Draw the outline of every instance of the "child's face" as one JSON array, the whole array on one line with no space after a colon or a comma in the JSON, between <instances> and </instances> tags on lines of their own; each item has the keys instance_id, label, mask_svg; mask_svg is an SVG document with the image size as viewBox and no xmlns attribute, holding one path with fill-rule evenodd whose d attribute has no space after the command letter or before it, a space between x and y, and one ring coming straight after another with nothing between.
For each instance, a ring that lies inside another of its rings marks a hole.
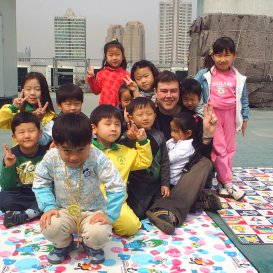
<instances>
[{"instance_id":1,"label":"child's face","mask_svg":"<svg viewBox=\"0 0 273 273\"><path fill-rule=\"evenodd\" d=\"M211 55L217 69L223 72L228 72L233 63L236 57L236 54L232 53L228 50L229 51L224 50L223 52Z\"/></svg>"},{"instance_id":2,"label":"child's face","mask_svg":"<svg viewBox=\"0 0 273 273\"><path fill-rule=\"evenodd\" d=\"M128 117L130 117L130 118L135 124L138 128L143 128L146 130L150 130L154 122L156 115L156 114L153 109L150 105L146 105L145 107L135 109L132 115Z\"/></svg>"},{"instance_id":3,"label":"child's face","mask_svg":"<svg viewBox=\"0 0 273 273\"><path fill-rule=\"evenodd\" d=\"M65 114L70 113L80 114L81 112L82 102L76 99L70 99L65 101L60 104L58 104L58 106L62 112L63 113Z\"/></svg>"},{"instance_id":4,"label":"child's face","mask_svg":"<svg viewBox=\"0 0 273 273\"><path fill-rule=\"evenodd\" d=\"M89 143L83 146L79 147L73 147L69 145L66 143L65 143L62 145L57 144L56 146L59 152L59 154L61 158L65 163L67 166L75 168L81 166L84 162L89 156L90 146L91 143Z\"/></svg>"},{"instance_id":5,"label":"child's face","mask_svg":"<svg viewBox=\"0 0 273 273\"><path fill-rule=\"evenodd\" d=\"M115 47L109 47L106 53L106 61L109 66L113 68L117 68L121 65L122 61L122 52L119 48Z\"/></svg>"},{"instance_id":6,"label":"child's face","mask_svg":"<svg viewBox=\"0 0 273 273\"><path fill-rule=\"evenodd\" d=\"M172 121L170 122L171 132L171 137L175 140L173 141L186 140L191 136L191 132L190 130L185 133L181 131L181 129L177 127L175 123Z\"/></svg>"},{"instance_id":7,"label":"child's face","mask_svg":"<svg viewBox=\"0 0 273 273\"><path fill-rule=\"evenodd\" d=\"M154 79L153 75L151 71L148 67L143 67L145 68L140 68L136 69L135 73L134 74L135 80L138 86L141 90L148 91L152 91L152 88L154 83Z\"/></svg>"},{"instance_id":8,"label":"child's face","mask_svg":"<svg viewBox=\"0 0 273 273\"><path fill-rule=\"evenodd\" d=\"M22 151L26 154L32 153L32 149L37 147L38 142L39 138L41 135L41 131L37 128L35 124L31 122L27 122L29 123L22 123L15 128L15 131L13 135L13 139L19 144Z\"/></svg>"},{"instance_id":9,"label":"child's face","mask_svg":"<svg viewBox=\"0 0 273 273\"><path fill-rule=\"evenodd\" d=\"M128 106L132 99L132 97L129 90L126 89L122 92L120 102L122 109L124 109Z\"/></svg>"},{"instance_id":10,"label":"child's face","mask_svg":"<svg viewBox=\"0 0 273 273\"><path fill-rule=\"evenodd\" d=\"M25 97L29 96L27 100L25 101L31 105L37 105L38 103L38 99L42 98L41 97L41 89L40 84L38 80L34 78L26 81L24 86L22 90L23 94L23 97Z\"/></svg>"},{"instance_id":11,"label":"child's face","mask_svg":"<svg viewBox=\"0 0 273 273\"><path fill-rule=\"evenodd\" d=\"M182 102L184 107L189 110L194 110L197 106L199 102L199 100L198 96L194 93L188 92L190 93L186 93L182 95Z\"/></svg>"},{"instance_id":12,"label":"child's face","mask_svg":"<svg viewBox=\"0 0 273 273\"><path fill-rule=\"evenodd\" d=\"M98 142L105 147L109 148L113 142L114 142L120 137L121 131L121 124L120 120L114 117L110 118L103 118L99 121L97 127L96 125L92 125L93 133L96 134Z\"/></svg>"}]
</instances>

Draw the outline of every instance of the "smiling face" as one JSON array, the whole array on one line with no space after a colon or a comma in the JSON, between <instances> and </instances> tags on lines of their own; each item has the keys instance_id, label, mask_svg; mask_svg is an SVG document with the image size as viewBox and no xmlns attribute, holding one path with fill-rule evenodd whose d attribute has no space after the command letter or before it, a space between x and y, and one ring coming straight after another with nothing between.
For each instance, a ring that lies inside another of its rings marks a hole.
<instances>
[{"instance_id":1,"label":"smiling face","mask_svg":"<svg viewBox=\"0 0 273 273\"><path fill-rule=\"evenodd\" d=\"M37 105L38 103L38 99L42 98L41 97L41 87L38 80L35 78L31 79L26 81L24 86L22 90L23 94L23 97L25 97L29 96L27 100L25 101L31 105Z\"/></svg>"},{"instance_id":2,"label":"smiling face","mask_svg":"<svg viewBox=\"0 0 273 273\"><path fill-rule=\"evenodd\" d=\"M107 49L106 56L106 62L109 66L113 68L119 68L122 62L123 56L122 57L122 52L119 48L112 46Z\"/></svg>"},{"instance_id":3,"label":"smiling face","mask_svg":"<svg viewBox=\"0 0 273 273\"><path fill-rule=\"evenodd\" d=\"M92 124L93 133L96 134L98 142L105 147L109 148L113 142L114 142L120 137L121 131L121 124L120 120L114 117L110 118L103 118L99 121L97 125Z\"/></svg>"},{"instance_id":4,"label":"smiling face","mask_svg":"<svg viewBox=\"0 0 273 273\"><path fill-rule=\"evenodd\" d=\"M137 84L140 89L146 91L152 91L152 89L154 82L154 78L152 72L149 68L150 67L145 67L141 68L137 68L134 74L134 77Z\"/></svg>"},{"instance_id":5,"label":"smiling face","mask_svg":"<svg viewBox=\"0 0 273 273\"><path fill-rule=\"evenodd\" d=\"M224 51L220 53L212 54L212 58L215 64L216 68L220 71L225 72L229 71L229 70L233 63L236 57L236 54L232 53L228 50L224 50Z\"/></svg>"}]
</instances>

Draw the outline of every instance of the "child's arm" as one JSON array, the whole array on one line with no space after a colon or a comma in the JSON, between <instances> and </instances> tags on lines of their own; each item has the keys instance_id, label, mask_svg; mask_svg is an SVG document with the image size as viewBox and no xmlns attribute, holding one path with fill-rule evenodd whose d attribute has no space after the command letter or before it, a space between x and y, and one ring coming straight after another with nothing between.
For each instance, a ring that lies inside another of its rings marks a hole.
<instances>
[{"instance_id":1,"label":"child's arm","mask_svg":"<svg viewBox=\"0 0 273 273\"><path fill-rule=\"evenodd\" d=\"M249 104L247 91L246 86L246 84L244 84L241 100L242 106L242 111L241 111L243 119L242 130L242 134L244 137L247 126L249 111Z\"/></svg>"},{"instance_id":2,"label":"child's arm","mask_svg":"<svg viewBox=\"0 0 273 273\"><path fill-rule=\"evenodd\" d=\"M101 93L101 81L99 76L100 74L99 71L97 75L95 78L94 67L92 66L90 66L87 71L87 81L90 87L92 94L93 92L96 96L97 95Z\"/></svg>"}]
</instances>

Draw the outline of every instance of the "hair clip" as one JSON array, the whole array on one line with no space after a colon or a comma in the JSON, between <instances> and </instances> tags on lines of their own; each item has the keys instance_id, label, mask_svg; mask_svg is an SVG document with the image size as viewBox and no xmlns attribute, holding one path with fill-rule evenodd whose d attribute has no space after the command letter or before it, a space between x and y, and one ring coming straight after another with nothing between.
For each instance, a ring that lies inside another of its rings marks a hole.
<instances>
[{"instance_id":1,"label":"hair clip","mask_svg":"<svg viewBox=\"0 0 273 273\"><path fill-rule=\"evenodd\" d=\"M213 49L210 49L208 53L208 55L211 55L209 56L213 55Z\"/></svg>"},{"instance_id":2,"label":"hair clip","mask_svg":"<svg viewBox=\"0 0 273 273\"><path fill-rule=\"evenodd\" d=\"M118 39L117 38L113 38L112 41L113 42L118 42Z\"/></svg>"}]
</instances>

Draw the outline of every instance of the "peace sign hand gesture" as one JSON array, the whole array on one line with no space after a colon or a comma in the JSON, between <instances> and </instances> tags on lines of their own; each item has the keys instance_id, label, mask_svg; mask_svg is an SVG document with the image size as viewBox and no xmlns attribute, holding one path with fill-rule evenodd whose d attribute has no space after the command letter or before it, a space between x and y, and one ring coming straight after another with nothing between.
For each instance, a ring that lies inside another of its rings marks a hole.
<instances>
[{"instance_id":1,"label":"peace sign hand gesture","mask_svg":"<svg viewBox=\"0 0 273 273\"><path fill-rule=\"evenodd\" d=\"M87 69L87 77L90 78L94 77L95 73L94 72L94 67L93 66L89 66Z\"/></svg>"},{"instance_id":2,"label":"peace sign hand gesture","mask_svg":"<svg viewBox=\"0 0 273 273\"><path fill-rule=\"evenodd\" d=\"M19 98L15 98L13 102L13 106L19 109L21 109L23 105L24 102L28 99L29 95L28 94L25 98L24 96L23 98L24 94L23 90L22 90Z\"/></svg>"},{"instance_id":3,"label":"peace sign hand gesture","mask_svg":"<svg viewBox=\"0 0 273 273\"><path fill-rule=\"evenodd\" d=\"M39 99L38 100L38 108L32 113L35 114L40 120L41 122L44 116L48 105L48 103L47 101L43 107L42 106L42 105Z\"/></svg>"},{"instance_id":4,"label":"peace sign hand gesture","mask_svg":"<svg viewBox=\"0 0 273 273\"><path fill-rule=\"evenodd\" d=\"M126 84L126 85L130 91L134 92L133 93L134 98L140 96L140 94L138 86L136 82L131 79L127 74L124 79L123 77L123 79Z\"/></svg>"},{"instance_id":5,"label":"peace sign hand gesture","mask_svg":"<svg viewBox=\"0 0 273 273\"><path fill-rule=\"evenodd\" d=\"M5 153L4 160L5 167L9 167L15 164L16 162L16 157L12 152L10 148L9 148L7 144L6 145L5 143L4 148Z\"/></svg>"}]
</instances>

